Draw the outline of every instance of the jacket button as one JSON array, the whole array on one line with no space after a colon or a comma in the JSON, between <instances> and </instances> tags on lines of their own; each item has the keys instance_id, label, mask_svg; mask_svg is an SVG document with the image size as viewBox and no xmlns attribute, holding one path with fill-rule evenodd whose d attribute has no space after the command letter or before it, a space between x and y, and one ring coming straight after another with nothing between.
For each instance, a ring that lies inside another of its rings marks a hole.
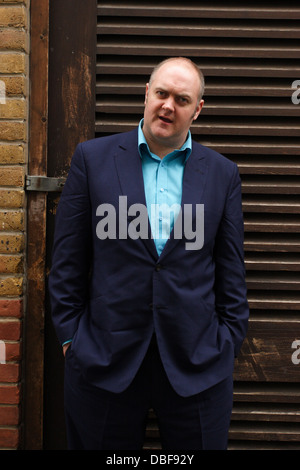
<instances>
[{"instance_id":1,"label":"jacket button","mask_svg":"<svg viewBox=\"0 0 300 470\"><path fill-rule=\"evenodd\" d=\"M157 266L156 264L155 271L158 272L161 270L162 267L159 263Z\"/></svg>"}]
</instances>

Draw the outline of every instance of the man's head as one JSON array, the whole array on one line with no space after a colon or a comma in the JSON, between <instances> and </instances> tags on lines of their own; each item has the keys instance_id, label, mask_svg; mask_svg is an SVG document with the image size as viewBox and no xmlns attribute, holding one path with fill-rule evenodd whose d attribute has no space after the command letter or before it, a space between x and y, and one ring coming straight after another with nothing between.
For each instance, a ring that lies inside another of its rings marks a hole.
<instances>
[{"instance_id":1,"label":"man's head","mask_svg":"<svg viewBox=\"0 0 300 470\"><path fill-rule=\"evenodd\" d=\"M204 78L202 73L194 63L188 59L184 58L171 58L160 63L152 72L149 82L146 86L144 121L143 129L146 139L151 150L162 158L164 156L172 150L180 148L186 140L187 134L192 122L196 120L201 111L204 102L202 98L204 91Z\"/></svg>"}]
</instances>

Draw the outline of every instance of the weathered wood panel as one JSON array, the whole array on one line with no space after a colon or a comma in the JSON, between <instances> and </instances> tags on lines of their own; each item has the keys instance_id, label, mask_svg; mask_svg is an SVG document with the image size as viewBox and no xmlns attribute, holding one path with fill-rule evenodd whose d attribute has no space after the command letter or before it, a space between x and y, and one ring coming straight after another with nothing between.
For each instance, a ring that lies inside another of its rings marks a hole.
<instances>
[{"instance_id":1,"label":"weathered wood panel","mask_svg":"<svg viewBox=\"0 0 300 470\"><path fill-rule=\"evenodd\" d=\"M27 213L27 301L24 334L25 347L24 352L25 362L24 411L24 448L29 449L43 449L43 409L44 387L44 324L45 302L45 270L46 248L46 195L42 193L31 193L27 195L28 204ZM30 119L29 154L28 173L34 175L46 175L47 169L48 98L48 61L49 27L49 0L31 0L31 16L30 20L31 28L30 79Z\"/></svg>"}]
</instances>

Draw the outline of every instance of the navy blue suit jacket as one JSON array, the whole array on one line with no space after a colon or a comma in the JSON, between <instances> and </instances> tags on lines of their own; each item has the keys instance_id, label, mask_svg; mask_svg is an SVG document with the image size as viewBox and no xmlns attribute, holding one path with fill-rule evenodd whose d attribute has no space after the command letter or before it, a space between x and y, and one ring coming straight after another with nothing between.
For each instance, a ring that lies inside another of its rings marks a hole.
<instances>
[{"instance_id":1,"label":"navy blue suit jacket","mask_svg":"<svg viewBox=\"0 0 300 470\"><path fill-rule=\"evenodd\" d=\"M141 161L138 151L137 129L130 132L88 141L77 146L57 212L52 264L49 282L53 320L60 343L72 339L69 353L88 381L101 388L115 392L122 392L133 379L146 353L152 336L155 331L162 361L171 384L180 396L188 396L200 392L232 374L234 362L246 334L248 318L243 252L243 221L241 203L241 186L237 165L214 151L194 142L192 153L186 164L183 181L182 204L204 204L204 246L198 250L186 250L186 238L177 239L172 232L161 254L158 258L153 239L98 239L96 228L99 218L96 214L98 206L105 203L114 205L118 214L119 196L127 196L128 207L137 202L146 206Z\"/></svg>"}]
</instances>

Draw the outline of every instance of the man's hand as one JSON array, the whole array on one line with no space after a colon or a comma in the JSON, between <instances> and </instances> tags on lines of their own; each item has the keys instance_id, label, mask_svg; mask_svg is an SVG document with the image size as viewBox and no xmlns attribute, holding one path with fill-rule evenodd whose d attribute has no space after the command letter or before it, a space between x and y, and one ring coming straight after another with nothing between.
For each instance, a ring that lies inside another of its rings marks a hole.
<instances>
[{"instance_id":1,"label":"man's hand","mask_svg":"<svg viewBox=\"0 0 300 470\"><path fill-rule=\"evenodd\" d=\"M65 344L63 347L63 351L64 357L66 354L66 352L69 347L70 347L71 343L72 342Z\"/></svg>"}]
</instances>

